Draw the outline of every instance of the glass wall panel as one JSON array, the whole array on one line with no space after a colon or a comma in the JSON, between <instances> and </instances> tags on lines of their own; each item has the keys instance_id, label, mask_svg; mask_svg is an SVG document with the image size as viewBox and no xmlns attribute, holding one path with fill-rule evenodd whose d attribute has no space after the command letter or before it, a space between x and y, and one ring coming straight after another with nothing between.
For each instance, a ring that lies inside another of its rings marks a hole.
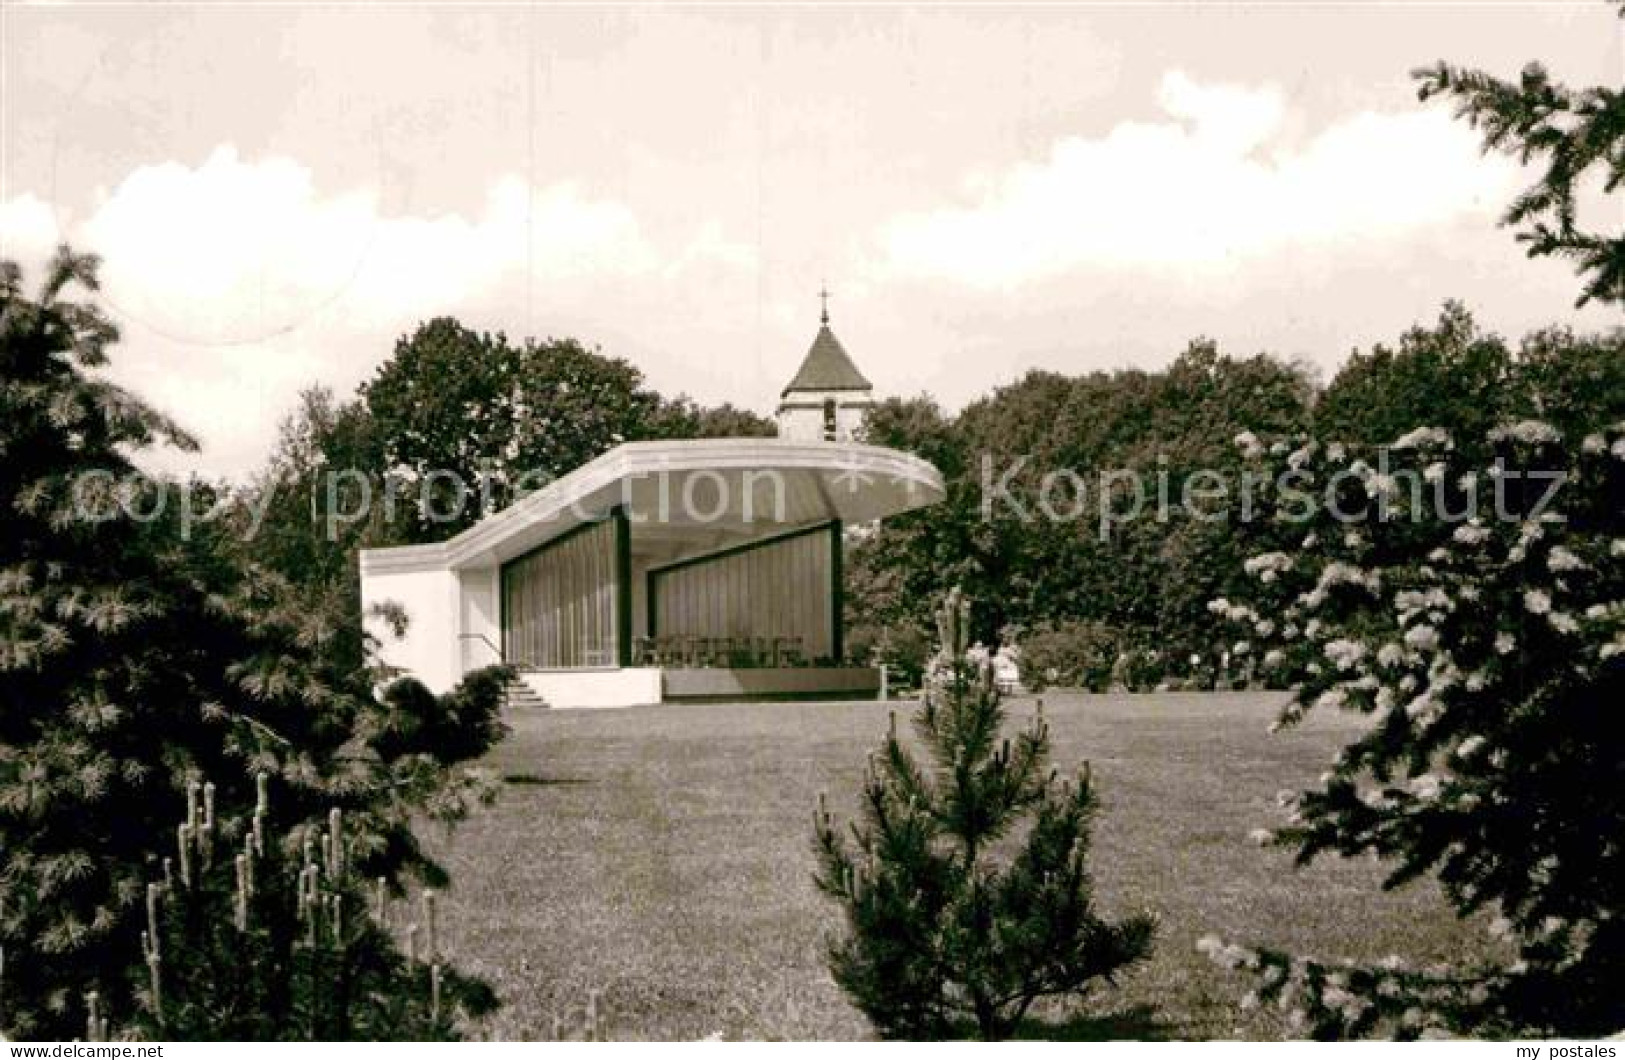
<instances>
[{"instance_id":1,"label":"glass wall panel","mask_svg":"<svg viewBox=\"0 0 1625 1060\"><path fill-rule=\"evenodd\" d=\"M832 534L827 526L805 533L652 572L652 624L659 637L689 636L713 638L777 638L798 640L808 662L832 655Z\"/></svg>"},{"instance_id":2,"label":"glass wall panel","mask_svg":"<svg viewBox=\"0 0 1625 1060\"><path fill-rule=\"evenodd\" d=\"M509 664L545 669L616 665L618 658L617 609L617 527L615 519L607 519L570 534L502 567L504 650Z\"/></svg>"}]
</instances>

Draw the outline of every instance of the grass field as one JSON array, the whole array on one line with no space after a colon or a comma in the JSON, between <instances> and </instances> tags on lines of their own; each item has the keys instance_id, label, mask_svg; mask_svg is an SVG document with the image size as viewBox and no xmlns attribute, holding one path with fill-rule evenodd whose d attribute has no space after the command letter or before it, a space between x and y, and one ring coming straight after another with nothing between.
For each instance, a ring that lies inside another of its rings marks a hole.
<instances>
[{"instance_id":1,"label":"grass field","mask_svg":"<svg viewBox=\"0 0 1625 1060\"><path fill-rule=\"evenodd\" d=\"M597 992L603 1032L614 1038L864 1038L870 1030L829 979L822 961L824 939L838 917L812 886L811 813L820 789L840 815L851 813L866 753L886 730L886 705L868 703L674 706L618 711L541 712L521 718L488 763L507 779L501 801L449 836L431 840L457 881L446 903L445 933L457 962L492 981L505 1005L483 1030L493 1038L543 1038L577 1031L589 993ZM1296 731L1267 735L1276 698L1241 694L1048 697L1058 766L1091 760L1105 800L1092 862L1102 908L1110 915L1145 906L1162 918L1155 958L1114 988L1093 995L1082 1016L1033 1028L1031 1033L1067 1037L1276 1038L1286 1031L1274 1010L1240 1011L1244 982L1214 968L1193 947L1202 934L1280 946L1324 958L1443 957L1484 946L1482 930L1453 921L1436 893L1424 885L1384 894L1377 864L1327 861L1295 872L1286 853L1249 843L1248 830L1277 823L1276 792L1312 781L1350 734L1350 718L1323 717ZM1030 699L1010 703L1013 720L1030 715Z\"/></svg>"}]
</instances>

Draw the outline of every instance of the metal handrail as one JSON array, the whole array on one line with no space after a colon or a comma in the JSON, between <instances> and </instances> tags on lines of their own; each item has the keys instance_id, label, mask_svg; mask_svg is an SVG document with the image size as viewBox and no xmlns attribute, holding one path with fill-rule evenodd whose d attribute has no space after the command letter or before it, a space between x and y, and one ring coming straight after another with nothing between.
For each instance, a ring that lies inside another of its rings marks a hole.
<instances>
[{"instance_id":1,"label":"metal handrail","mask_svg":"<svg viewBox=\"0 0 1625 1060\"><path fill-rule=\"evenodd\" d=\"M496 644L483 634L475 633L466 633L458 635L460 640L476 639L482 642L494 652L501 664L507 665L507 660L504 651Z\"/></svg>"}]
</instances>

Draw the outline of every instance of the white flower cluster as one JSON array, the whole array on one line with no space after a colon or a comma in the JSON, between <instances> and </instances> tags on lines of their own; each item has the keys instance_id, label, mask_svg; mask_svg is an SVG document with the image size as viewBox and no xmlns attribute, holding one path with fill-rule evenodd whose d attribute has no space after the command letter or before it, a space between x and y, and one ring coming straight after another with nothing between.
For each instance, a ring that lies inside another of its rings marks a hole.
<instances>
[{"instance_id":1,"label":"white flower cluster","mask_svg":"<svg viewBox=\"0 0 1625 1060\"><path fill-rule=\"evenodd\" d=\"M1408 624L1424 612L1428 613L1429 621L1440 622L1453 607L1450 597L1441 589L1435 587L1425 591L1407 590L1397 593L1394 602L1401 625Z\"/></svg>"},{"instance_id":2,"label":"white flower cluster","mask_svg":"<svg viewBox=\"0 0 1625 1060\"><path fill-rule=\"evenodd\" d=\"M1488 436L1492 442L1513 441L1525 444L1546 444L1555 443L1561 440L1561 435L1556 429L1543 421L1528 419L1493 429Z\"/></svg>"},{"instance_id":3,"label":"white flower cluster","mask_svg":"<svg viewBox=\"0 0 1625 1060\"><path fill-rule=\"evenodd\" d=\"M1208 602L1207 610L1211 613L1233 622L1242 623L1256 623L1259 619L1257 612L1245 605L1234 603L1223 597L1219 597Z\"/></svg>"},{"instance_id":4,"label":"white flower cluster","mask_svg":"<svg viewBox=\"0 0 1625 1060\"><path fill-rule=\"evenodd\" d=\"M1314 589L1300 597L1298 602L1305 608L1312 610L1324 604L1331 589L1341 585L1350 585L1363 588L1372 593L1380 592L1381 582L1380 575L1375 572L1368 572L1342 561L1332 561L1323 568Z\"/></svg>"},{"instance_id":5,"label":"white flower cluster","mask_svg":"<svg viewBox=\"0 0 1625 1060\"><path fill-rule=\"evenodd\" d=\"M1252 431L1245 431L1236 435L1233 440L1234 443L1243 456L1250 459L1262 456L1265 450L1258 437Z\"/></svg>"},{"instance_id":6,"label":"white flower cluster","mask_svg":"<svg viewBox=\"0 0 1625 1060\"><path fill-rule=\"evenodd\" d=\"M1618 459L1625 460L1625 421L1613 425L1612 432L1621 435L1611 446L1603 433L1595 433L1588 435L1583 439L1581 447L1583 452L1588 455L1597 456L1607 452Z\"/></svg>"},{"instance_id":7,"label":"white flower cluster","mask_svg":"<svg viewBox=\"0 0 1625 1060\"><path fill-rule=\"evenodd\" d=\"M1403 435L1391 444L1391 449L1417 449L1427 447L1449 447L1451 443L1451 436L1442 429L1430 427L1419 427Z\"/></svg>"},{"instance_id":8,"label":"white flower cluster","mask_svg":"<svg viewBox=\"0 0 1625 1060\"><path fill-rule=\"evenodd\" d=\"M1362 475L1364 484L1370 496L1387 500L1392 500L1401 495L1397 479L1393 475L1385 474L1375 471L1361 464L1357 469Z\"/></svg>"},{"instance_id":9,"label":"white flower cluster","mask_svg":"<svg viewBox=\"0 0 1625 1060\"><path fill-rule=\"evenodd\" d=\"M1530 546L1545 537L1546 532L1539 522L1531 521L1524 521L1521 525L1518 542L1508 552L1508 561L1515 563L1522 563L1527 556Z\"/></svg>"},{"instance_id":10,"label":"white flower cluster","mask_svg":"<svg viewBox=\"0 0 1625 1060\"><path fill-rule=\"evenodd\" d=\"M1407 645L1420 651L1431 651L1439 645L1440 640L1438 630L1427 622L1408 627L1404 635L1404 640Z\"/></svg>"},{"instance_id":11,"label":"white flower cluster","mask_svg":"<svg viewBox=\"0 0 1625 1060\"><path fill-rule=\"evenodd\" d=\"M1281 573L1291 569L1294 563L1293 558L1286 553L1277 551L1251 557L1244 561L1244 569L1247 574L1258 578L1266 584L1273 582Z\"/></svg>"},{"instance_id":12,"label":"white flower cluster","mask_svg":"<svg viewBox=\"0 0 1625 1060\"><path fill-rule=\"evenodd\" d=\"M1443 713L1443 707L1435 697L1427 693L1415 697L1405 704L1404 710L1407 716L1420 727L1425 728L1436 722Z\"/></svg>"},{"instance_id":13,"label":"white flower cluster","mask_svg":"<svg viewBox=\"0 0 1625 1060\"><path fill-rule=\"evenodd\" d=\"M1386 789L1372 788L1363 788L1358 793L1358 797L1363 804L1372 810L1381 812L1391 809L1394 805L1390 792Z\"/></svg>"},{"instance_id":14,"label":"white flower cluster","mask_svg":"<svg viewBox=\"0 0 1625 1060\"><path fill-rule=\"evenodd\" d=\"M1325 656L1339 671L1353 671L1367 654L1366 646L1358 641L1346 638L1339 638L1326 643L1323 649Z\"/></svg>"},{"instance_id":15,"label":"white flower cluster","mask_svg":"<svg viewBox=\"0 0 1625 1060\"><path fill-rule=\"evenodd\" d=\"M1437 799L1443 789L1442 779L1437 774L1427 773L1411 779L1409 786L1412 795L1424 801L1432 801Z\"/></svg>"},{"instance_id":16,"label":"white flower cluster","mask_svg":"<svg viewBox=\"0 0 1625 1060\"><path fill-rule=\"evenodd\" d=\"M1558 545L1552 548L1547 557L1547 566L1550 571L1557 574L1586 570L1588 566L1583 559L1564 546Z\"/></svg>"},{"instance_id":17,"label":"white flower cluster","mask_svg":"<svg viewBox=\"0 0 1625 1060\"><path fill-rule=\"evenodd\" d=\"M1613 627L1613 636L1610 641L1601 645L1598 650L1599 658L1605 661L1625 653L1625 601L1613 601L1605 604L1597 603L1586 609L1585 616L1588 621Z\"/></svg>"}]
</instances>

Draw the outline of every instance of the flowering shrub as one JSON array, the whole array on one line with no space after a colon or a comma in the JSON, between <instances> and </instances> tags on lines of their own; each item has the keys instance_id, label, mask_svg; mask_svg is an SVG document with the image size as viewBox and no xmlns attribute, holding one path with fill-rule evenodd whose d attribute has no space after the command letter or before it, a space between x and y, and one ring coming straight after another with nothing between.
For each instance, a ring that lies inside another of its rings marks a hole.
<instances>
[{"instance_id":1,"label":"flowering shrub","mask_svg":"<svg viewBox=\"0 0 1625 1060\"><path fill-rule=\"evenodd\" d=\"M1411 1038L1425 1032L1590 1035L1625 1026L1625 802L1625 562L1625 423L1575 442L1532 420L1491 433L1488 460L1466 461L1440 431L1416 431L1376 454L1320 444L1251 446L1254 463L1267 472L1248 591L1212 603L1211 610L1258 650L1271 677L1297 688L1278 723L1291 726L1314 708L1361 712L1370 723L1338 756L1316 788L1283 799L1287 824L1259 838L1294 848L1301 864L1325 852L1373 855L1392 864L1388 887L1433 874L1460 915L1491 911L1509 956L1464 967L1416 967L1397 956L1374 968L1327 964L1207 938L1201 947L1222 963L1258 977L1250 1002L1278 1003L1315 1037L1385 1034Z\"/></svg>"}]
</instances>

